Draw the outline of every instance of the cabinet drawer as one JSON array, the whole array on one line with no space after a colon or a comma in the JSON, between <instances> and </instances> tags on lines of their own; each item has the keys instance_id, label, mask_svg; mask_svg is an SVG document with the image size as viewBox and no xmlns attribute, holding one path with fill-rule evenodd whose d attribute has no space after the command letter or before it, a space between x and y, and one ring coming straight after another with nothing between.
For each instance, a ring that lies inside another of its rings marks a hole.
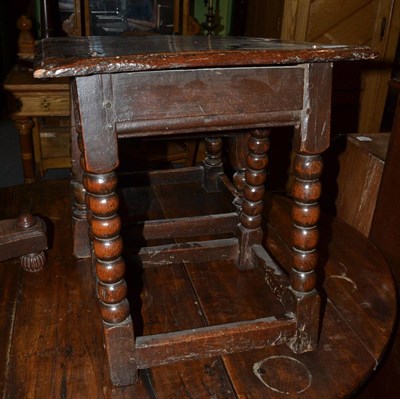
<instances>
[{"instance_id":1,"label":"cabinet drawer","mask_svg":"<svg viewBox=\"0 0 400 399\"><path fill-rule=\"evenodd\" d=\"M70 98L68 91L63 92L49 93L44 92L28 93L22 93L19 95L16 93L13 106L13 116L65 116L70 114Z\"/></svg>"}]
</instances>

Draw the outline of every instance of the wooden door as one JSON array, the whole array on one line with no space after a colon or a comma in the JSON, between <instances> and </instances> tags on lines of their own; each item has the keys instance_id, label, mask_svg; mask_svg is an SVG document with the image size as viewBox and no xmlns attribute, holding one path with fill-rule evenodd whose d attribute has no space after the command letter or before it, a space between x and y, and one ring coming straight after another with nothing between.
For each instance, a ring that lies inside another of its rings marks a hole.
<instances>
[{"instance_id":1,"label":"wooden door","mask_svg":"<svg viewBox=\"0 0 400 399\"><path fill-rule=\"evenodd\" d=\"M285 39L323 43L348 44L359 44L368 45L380 53L379 60L363 65L361 76L361 87L358 131L365 133L371 133L379 131L387 94L388 82L390 78L398 40L400 23L400 2L393 0L285 0L282 18L281 38Z\"/></svg>"}]
</instances>

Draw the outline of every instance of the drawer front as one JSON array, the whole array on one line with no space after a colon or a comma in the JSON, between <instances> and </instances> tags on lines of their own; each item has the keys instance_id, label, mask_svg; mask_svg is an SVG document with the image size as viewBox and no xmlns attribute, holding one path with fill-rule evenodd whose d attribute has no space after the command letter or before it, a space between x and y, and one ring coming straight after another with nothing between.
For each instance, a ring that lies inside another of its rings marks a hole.
<instances>
[{"instance_id":1,"label":"drawer front","mask_svg":"<svg viewBox=\"0 0 400 399\"><path fill-rule=\"evenodd\" d=\"M13 116L66 116L70 114L70 99L69 92L49 93L44 92L42 93L16 93L13 106Z\"/></svg>"},{"instance_id":2,"label":"drawer front","mask_svg":"<svg viewBox=\"0 0 400 399\"><path fill-rule=\"evenodd\" d=\"M220 129L224 130L242 128L247 126L256 127L278 124L294 124L299 121L304 104L304 88L305 70L303 66L290 66L286 67L226 68L206 69L202 70L156 71L112 75L112 96L114 100L117 125L117 132L122 135L126 133L143 134L184 132Z\"/></svg>"}]
</instances>

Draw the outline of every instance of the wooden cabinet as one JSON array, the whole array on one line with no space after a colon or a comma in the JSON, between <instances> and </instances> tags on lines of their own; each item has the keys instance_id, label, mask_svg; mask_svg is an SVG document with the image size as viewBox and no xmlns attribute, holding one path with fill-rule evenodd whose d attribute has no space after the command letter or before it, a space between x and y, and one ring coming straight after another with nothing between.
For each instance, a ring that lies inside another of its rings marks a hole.
<instances>
[{"instance_id":1,"label":"wooden cabinet","mask_svg":"<svg viewBox=\"0 0 400 399\"><path fill-rule=\"evenodd\" d=\"M368 237L376 205L382 174L385 163L387 150L390 137L390 133L377 133L369 135L353 134L347 136L345 146L345 150L338 157L339 169L337 181L336 216L348 223L361 232L364 236Z\"/></svg>"},{"instance_id":2,"label":"wooden cabinet","mask_svg":"<svg viewBox=\"0 0 400 399\"><path fill-rule=\"evenodd\" d=\"M390 78L398 40L400 27L400 1L391 0L248 0L249 12L247 22L247 33L252 36L265 35L274 35L287 40L308 41L329 44L363 44L368 45L381 54L378 60L362 65L360 81L358 84L360 92L359 109L355 108L353 112L359 112L357 132L372 133L379 131L387 94L387 83ZM350 94L346 92L342 97ZM339 77L345 80L346 76Z\"/></svg>"},{"instance_id":3,"label":"wooden cabinet","mask_svg":"<svg viewBox=\"0 0 400 399\"><path fill-rule=\"evenodd\" d=\"M15 105L17 108L13 114L14 117L29 116L49 116L47 115L58 116L67 115L69 112L69 91L53 91L52 85L46 85L46 88L42 91L24 91L27 89L21 88L21 91L15 92L16 98L16 103Z\"/></svg>"},{"instance_id":4,"label":"wooden cabinet","mask_svg":"<svg viewBox=\"0 0 400 399\"><path fill-rule=\"evenodd\" d=\"M9 104L10 116L14 121L20 135L20 143L25 182L29 183L35 181L37 174L41 176L49 169L56 168L69 168L71 164L69 136L70 122L70 103L69 82L68 78L43 80L34 79L31 71L14 68L5 79L3 86L9 95Z\"/></svg>"}]
</instances>

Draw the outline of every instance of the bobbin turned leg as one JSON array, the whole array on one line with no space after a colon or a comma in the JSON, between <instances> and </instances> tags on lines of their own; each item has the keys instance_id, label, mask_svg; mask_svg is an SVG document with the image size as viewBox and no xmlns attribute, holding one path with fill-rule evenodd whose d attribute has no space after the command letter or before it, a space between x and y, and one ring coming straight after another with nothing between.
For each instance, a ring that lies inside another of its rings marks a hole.
<instances>
[{"instance_id":1,"label":"bobbin turned leg","mask_svg":"<svg viewBox=\"0 0 400 399\"><path fill-rule=\"evenodd\" d=\"M236 196L233 202L237 212L241 212L243 199L243 194L246 181L245 178L245 172L247 165L246 159L248 152L248 145L247 145L250 135L251 134L247 131L243 132L239 132L233 136L229 138L229 150L230 162L232 166L235 170L233 177L233 181L236 191Z\"/></svg>"},{"instance_id":2,"label":"bobbin turned leg","mask_svg":"<svg viewBox=\"0 0 400 399\"><path fill-rule=\"evenodd\" d=\"M205 140L205 146L206 156L203 162L204 172L204 187L207 192L218 192L218 175L223 173L223 167L221 154L222 146L222 142L221 138L207 137Z\"/></svg>"},{"instance_id":3,"label":"bobbin turned leg","mask_svg":"<svg viewBox=\"0 0 400 399\"><path fill-rule=\"evenodd\" d=\"M295 353L300 353L316 349L318 338L320 303L320 298L316 289L317 276L316 274L318 233L317 223L319 219L320 211L318 201L321 191L320 177L322 170L322 159L320 155L309 155L297 154L294 163L295 180L292 191L293 201L292 215L293 221L292 240L293 266L291 270L291 286L296 298L297 316L297 334L288 344Z\"/></svg>"},{"instance_id":4,"label":"bobbin turned leg","mask_svg":"<svg viewBox=\"0 0 400 399\"><path fill-rule=\"evenodd\" d=\"M86 202L88 209L87 215L90 228L90 234L92 239L97 278L97 291L99 299L104 330L105 347L110 371L111 384L118 386L129 385L135 383L137 379L137 370L134 358L134 331L127 298L127 285L124 277L125 263L121 255L123 246L120 234L121 221L117 213L118 207L118 196L116 192L117 182L117 175L113 172L100 174L85 173L83 179L84 186L86 190Z\"/></svg>"},{"instance_id":5,"label":"bobbin turned leg","mask_svg":"<svg viewBox=\"0 0 400 399\"><path fill-rule=\"evenodd\" d=\"M238 227L239 245L240 251L238 265L239 269L248 269L254 267L251 262L251 247L256 244L262 244L262 240L263 234L261 226L262 221L263 199L265 191L264 185L266 178L266 167L268 163L268 159L267 152L269 148L269 139L270 131L266 129L257 129L251 131L248 141L248 145L247 168L245 172L245 178L244 195L242 205L242 211L240 214L240 223Z\"/></svg>"}]
</instances>

